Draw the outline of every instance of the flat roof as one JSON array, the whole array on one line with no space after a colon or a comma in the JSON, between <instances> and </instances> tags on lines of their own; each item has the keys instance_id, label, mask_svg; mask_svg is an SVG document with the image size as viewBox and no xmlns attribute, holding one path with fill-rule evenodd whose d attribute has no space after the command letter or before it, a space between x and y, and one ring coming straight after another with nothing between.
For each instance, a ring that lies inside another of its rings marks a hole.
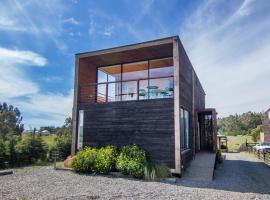
<instances>
[{"instance_id":1,"label":"flat roof","mask_svg":"<svg viewBox=\"0 0 270 200\"><path fill-rule=\"evenodd\" d=\"M74 54L77 56L82 57L86 57L83 55L89 56L103 54L111 52L121 51L138 48L148 46L155 45L172 42L173 39L176 39L180 41L180 40L179 36L172 36L170 37L162 38L148 41L140 42L141 43L136 43L125 45L109 48L97 50L85 52L81 52Z\"/></svg>"}]
</instances>

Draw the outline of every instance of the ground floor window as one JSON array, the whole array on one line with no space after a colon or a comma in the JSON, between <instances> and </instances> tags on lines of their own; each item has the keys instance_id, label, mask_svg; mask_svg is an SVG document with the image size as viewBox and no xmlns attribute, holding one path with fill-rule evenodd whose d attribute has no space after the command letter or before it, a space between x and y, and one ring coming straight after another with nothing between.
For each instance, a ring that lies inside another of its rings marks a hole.
<instances>
[{"instance_id":1,"label":"ground floor window","mask_svg":"<svg viewBox=\"0 0 270 200\"><path fill-rule=\"evenodd\" d=\"M181 114L180 121L180 133L181 145L181 149L188 149L190 148L189 135L190 131L189 112L186 110L182 108L181 109L180 116Z\"/></svg>"},{"instance_id":2,"label":"ground floor window","mask_svg":"<svg viewBox=\"0 0 270 200\"><path fill-rule=\"evenodd\" d=\"M78 123L77 138L77 148L78 150L83 148L83 126L84 122L83 124L84 118L84 110L80 110L79 112L78 119Z\"/></svg>"}]
</instances>

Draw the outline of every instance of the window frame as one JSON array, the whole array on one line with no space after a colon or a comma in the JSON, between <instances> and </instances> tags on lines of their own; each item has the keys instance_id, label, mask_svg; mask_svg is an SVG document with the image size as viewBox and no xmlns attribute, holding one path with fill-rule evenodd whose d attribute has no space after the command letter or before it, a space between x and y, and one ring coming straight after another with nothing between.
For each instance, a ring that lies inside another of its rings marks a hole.
<instances>
[{"instance_id":1,"label":"window frame","mask_svg":"<svg viewBox=\"0 0 270 200\"><path fill-rule=\"evenodd\" d=\"M180 110L180 134L181 146L181 150L186 150L191 148L190 145L190 126L191 128L190 119L190 112L186 109L183 107L181 107Z\"/></svg>"},{"instance_id":2,"label":"window frame","mask_svg":"<svg viewBox=\"0 0 270 200\"><path fill-rule=\"evenodd\" d=\"M108 101L108 84L115 83L120 83L120 89L121 93L120 96L120 100L115 102L123 101L123 100L122 95L123 88L122 85L123 82L128 82L137 81L137 90L136 88L137 94L137 98L133 100L124 100L124 101L145 100L150 100L154 99L149 98L149 89L147 92L147 99L140 99L139 95L140 81L147 80L147 86L148 88L150 84L150 80L156 79L169 78L173 78L174 76L174 74L170 76L150 77L150 61L156 60L167 59L172 59L173 61L173 57L160 57L162 58L158 58L152 59L142 60L131 62L120 63L109 65L102 65L97 67L96 72L97 77L96 79L96 92L99 85L101 84L105 84L106 86L106 94L105 102L114 102L112 101ZM147 78L125 80L123 80L123 65L128 64L136 63L138 62L147 62ZM99 68L111 67L112 66L120 66L121 70L120 79L119 81L108 81L108 73L107 76L107 81L105 82L98 82L98 74ZM174 83L172 80L173 95L170 97L166 97L169 98L173 98L174 96ZM96 103L97 101L98 93L97 95L97 91L95 96ZM153 98L156 99L163 99L161 98ZM171 67L174 67L173 63Z\"/></svg>"}]
</instances>

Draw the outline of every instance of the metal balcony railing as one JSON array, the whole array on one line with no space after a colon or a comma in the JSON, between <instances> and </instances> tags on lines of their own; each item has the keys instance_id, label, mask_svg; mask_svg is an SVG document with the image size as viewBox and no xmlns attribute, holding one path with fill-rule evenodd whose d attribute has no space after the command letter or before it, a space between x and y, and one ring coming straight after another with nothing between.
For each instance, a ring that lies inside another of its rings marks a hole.
<instances>
[{"instance_id":1,"label":"metal balcony railing","mask_svg":"<svg viewBox=\"0 0 270 200\"><path fill-rule=\"evenodd\" d=\"M80 102L87 103L87 102L92 103L99 103L119 101L140 100L152 99L163 98L172 98L174 93L173 80L173 75L168 77L158 77L147 79L126 80L109 82L97 83L84 85L80 85L79 90L79 98Z\"/></svg>"}]
</instances>

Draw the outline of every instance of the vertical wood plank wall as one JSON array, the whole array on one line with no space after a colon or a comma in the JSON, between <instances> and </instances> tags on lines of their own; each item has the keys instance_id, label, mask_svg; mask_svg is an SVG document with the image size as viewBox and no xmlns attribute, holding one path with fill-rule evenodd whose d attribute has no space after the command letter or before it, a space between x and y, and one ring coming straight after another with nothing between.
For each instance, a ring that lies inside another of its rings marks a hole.
<instances>
[{"instance_id":1,"label":"vertical wood plank wall","mask_svg":"<svg viewBox=\"0 0 270 200\"><path fill-rule=\"evenodd\" d=\"M265 138L260 138L264 140L262 141L270 141L270 120L269 118L270 114L267 113L270 113L270 109L268 109L263 115L263 130L264 132L263 137Z\"/></svg>"},{"instance_id":2,"label":"vertical wood plank wall","mask_svg":"<svg viewBox=\"0 0 270 200\"><path fill-rule=\"evenodd\" d=\"M200 82L197 76L189 59L181 42L179 42L179 46L180 76L179 74L180 80L180 106L190 112L190 127L189 134L190 132L189 138L190 150L184 151L184 153L181 153L181 164L185 167L189 161L191 161L195 154L196 150L197 138L196 139L197 129L197 111L205 109L205 94L202 87Z\"/></svg>"},{"instance_id":3,"label":"vertical wood plank wall","mask_svg":"<svg viewBox=\"0 0 270 200\"><path fill-rule=\"evenodd\" d=\"M119 146L135 144L146 150L147 156L150 160L162 162L171 168L174 168L175 155L174 154L174 103L172 98L166 99L157 99L147 100L131 101L115 102L101 103L81 104L78 108L84 110L84 134L83 139L84 146L89 146L93 147L97 146L114 145Z\"/></svg>"},{"instance_id":4,"label":"vertical wood plank wall","mask_svg":"<svg viewBox=\"0 0 270 200\"><path fill-rule=\"evenodd\" d=\"M178 173L181 174L181 148L180 143L181 145L180 136L180 89L180 75L179 77L180 72L180 68L179 51L179 41L175 39L174 41L173 39L173 53L174 73L174 125L175 145L175 169L174 173Z\"/></svg>"}]
</instances>

